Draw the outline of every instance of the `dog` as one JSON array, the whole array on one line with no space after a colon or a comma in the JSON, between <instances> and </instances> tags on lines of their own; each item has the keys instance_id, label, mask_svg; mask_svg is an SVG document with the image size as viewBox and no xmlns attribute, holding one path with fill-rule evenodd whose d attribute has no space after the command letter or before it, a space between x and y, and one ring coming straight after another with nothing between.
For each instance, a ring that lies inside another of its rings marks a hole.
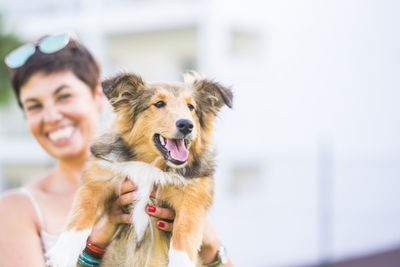
<instances>
[{"instance_id":1,"label":"dog","mask_svg":"<svg viewBox=\"0 0 400 267\"><path fill-rule=\"evenodd\" d=\"M180 267L201 266L201 261L197 256L201 245L206 214L213 201L213 175L215 168L215 154L212 142L214 122L221 108L225 105L232 108L233 95L231 90L214 81L203 78L195 73L184 74L184 82L146 82L140 77L132 73L123 73L102 82L103 90L116 114L111 128L95 140L91 147L92 155L88 161L65 230L60 236L55 246L47 253L48 263L52 266L75 266L80 253L84 249L88 236L97 220L111 209L111 203L118 197L120 184L128 177L138 186L133 207L131 207L132 225L120 225L101 262L101 266L158 266ZM174 209L176 215L172 233L157 229L155 219L145 213L145 209L148 204L158 205ZM151 193L156 188L156 198L150 197Z\"/></svg>"}]
</instances>

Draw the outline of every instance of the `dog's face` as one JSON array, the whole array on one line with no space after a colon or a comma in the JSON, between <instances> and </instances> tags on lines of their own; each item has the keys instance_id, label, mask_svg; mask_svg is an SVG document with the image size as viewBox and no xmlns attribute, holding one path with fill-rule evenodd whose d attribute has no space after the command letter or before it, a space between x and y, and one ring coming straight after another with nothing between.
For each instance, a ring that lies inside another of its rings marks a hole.
<instances>
[{"instance_id":1,"label":"dog's face","mask_svg":"<svg viewBox=\"0 0 400 267\"><path fill-rule=\"evenodd\" d=\"M136 122L133 128L140 132L133 134L129 140L129 144L145 148L145 153L161 155L168 164L173 167L180 167L187 163L189 155L189 149L191 142L197 138L197 133L199 126L199 122L195 114L195 110L196 104L192 96L192 89L182 84L148 83L145 88L141 89L147 91L153 95L142 102L147 108L137 114Z\"/></svg>"},{"instance_id":2,"label":"dog's face","mask_svg":"<svg viewBox=\"0 0 400 267\"><path fill-rule=\"evenodd\" d=\"M139 160L150 163L163 159L162 164L175 168L181 168L193 162L194 158L206 149L211 140L212 124L220 108L225 104L231 107L232 103L232 94L230 90L208 80L191 78L183 83L146 83L139 77L133 74L122 74L103 82L103 89L114 109L117 117L113 128L120 134L129 147L134 147L135 160Z\"/></svg>"}]
</instances>

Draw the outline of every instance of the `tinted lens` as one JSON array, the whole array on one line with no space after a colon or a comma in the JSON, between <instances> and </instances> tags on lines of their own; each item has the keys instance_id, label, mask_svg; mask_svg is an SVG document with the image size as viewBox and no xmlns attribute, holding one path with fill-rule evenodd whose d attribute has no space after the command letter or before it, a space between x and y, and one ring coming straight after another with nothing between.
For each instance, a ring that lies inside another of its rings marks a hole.
<instances>
[{"instance_id":1,"label":"tinted lens","mask_svg":"<svg viewBox=\"0 0 400 267\"><path fill-rule=\"evenodd\" d=\"M69 34L65 33L63 34L46 37L39 44L39 50L44 53L48 54L56 52L60 50L66 46L68 44L69 40Z\"/></svg>"},{"instance_id":2,"label":"tinted lens","mask_svg":"<svg viewBox=\"0 0 400 267\"><path fill-rule=\"evenodd\" d=\"M5 62L7 66L14 69L14 68L18 68L22 66L27 60L27 59L35 53L35 48L36 47L31 44L27 44L18 48L12 52L5 58Z\"/></svg>"}]
</instances>

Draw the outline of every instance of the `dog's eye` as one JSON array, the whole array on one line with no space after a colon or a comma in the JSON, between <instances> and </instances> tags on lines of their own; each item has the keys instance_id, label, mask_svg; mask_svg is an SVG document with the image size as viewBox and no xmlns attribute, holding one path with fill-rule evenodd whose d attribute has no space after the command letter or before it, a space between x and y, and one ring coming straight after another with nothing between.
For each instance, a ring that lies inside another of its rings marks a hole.
<instances>
[{"instance_id":1,"label":"dog's eye","mask_svg":"<svg viewBox=\"0 0 400 267\"><path fill-rule=\"evenodd\" d=\"M157 108L161 108L167 105L166 104L164 101L159 101L153 105L157 107Z\"/></svg>"},{"instance_id":2,"label":"dog's eye","mask_svg":"<svg viewBox=\"0 0 400 267\"><path fill-rule=\"evenodd\" d=\"M187 105L190 111L194 110L194 106L191 104L189 104Z\"/></svg>"}]
</instances>

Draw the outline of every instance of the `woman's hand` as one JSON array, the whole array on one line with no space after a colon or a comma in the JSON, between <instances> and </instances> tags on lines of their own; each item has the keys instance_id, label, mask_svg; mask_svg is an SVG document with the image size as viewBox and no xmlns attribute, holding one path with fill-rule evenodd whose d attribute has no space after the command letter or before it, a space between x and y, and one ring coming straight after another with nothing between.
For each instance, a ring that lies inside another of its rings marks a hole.
<instances>
[{"instance_id":1,"label":"woman's hand","mask_svg":"<svg viewBox=\"0 0 400 267\"><path fill-rule=\"evenodd\" d=\"M155 206L148 205L146 208L146 212L150 215L158 219L157 222L157 227L162 230L164 231L171 232L173 228L173 221L175 217L175 211L172 209L167 208L163 208ZM151 195L152 197L156 197L154 189Z\"/></svg>"},{"instance_id":2,"label":"woman's hand","mask_svg":"<svg viewBox=\"0 0 400 267\"><path fill-rule=\"evenodd\" d=\"M121 186L121 191L120 195L116 201L114 201L111 213L104 216L94 226L89 238L97 246L105 248L110 242L119 224L124 223L129 224L132 222L131 215L123 212L120 206L125 206L131 204L134 200L137 187L131 180L125 179ZM162 230L167 231L172 231L173 225L173 220L175 217L175 212L171 209L151 206L147 206L146 210L148 214L159 219L157 222L157 227ZM154 192L152 194L154 197Z\"/></svg>"}]
</instances>

